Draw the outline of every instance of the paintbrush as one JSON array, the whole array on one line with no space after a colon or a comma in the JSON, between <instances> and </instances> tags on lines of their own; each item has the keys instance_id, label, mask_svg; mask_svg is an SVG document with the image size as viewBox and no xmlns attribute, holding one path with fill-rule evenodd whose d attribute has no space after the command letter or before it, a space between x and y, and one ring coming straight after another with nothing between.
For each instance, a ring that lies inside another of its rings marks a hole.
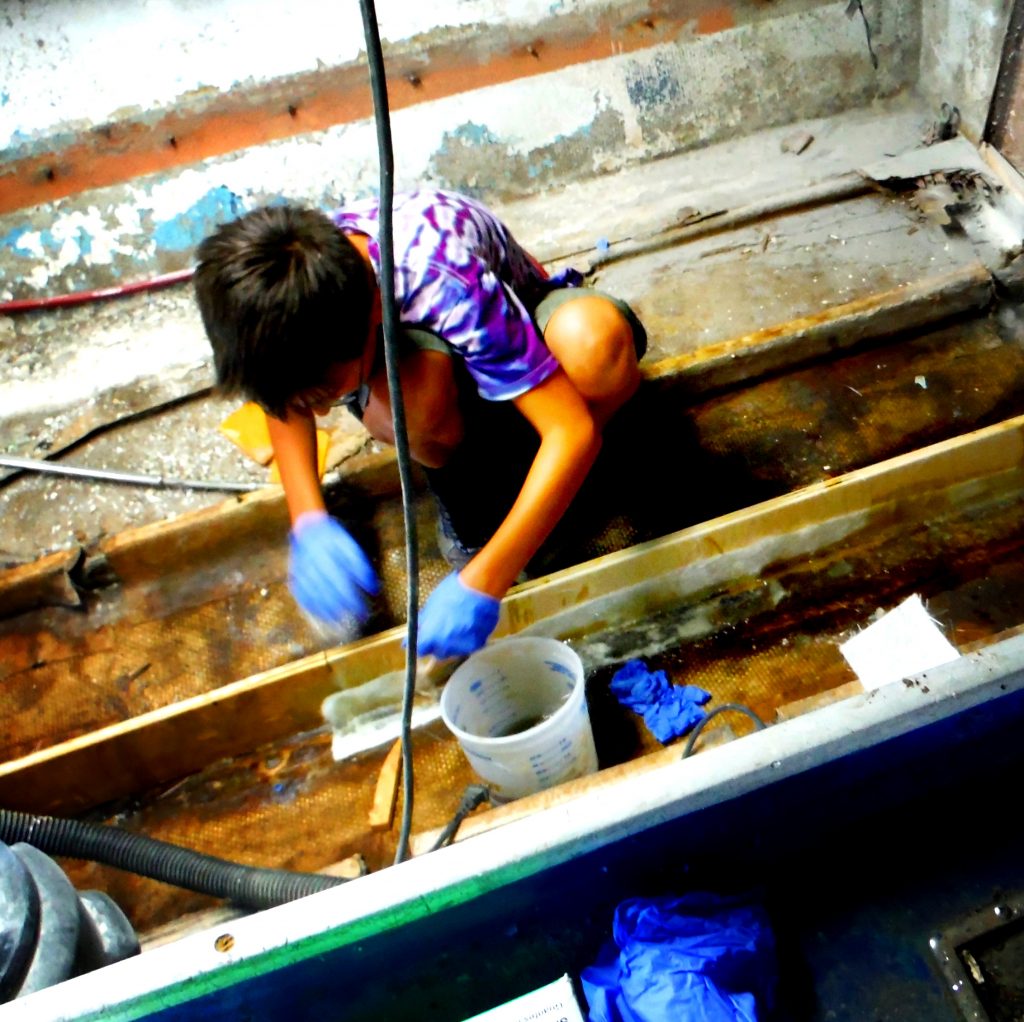
<instances>
[{"instance_id":1,"label":"paintbrush","mask_svg":"<svg viewBox=\"0 0 1024 1022\"><path fill-rule=\"evenodd\" d=\"M379 743L382 732L391 730L401 712L407 671L404 667L334 693L324 699L321 708L324 719L332 727L335 759L351 754L356 744L368 746ZM436 706L438 697L438 685L450 675L459 662L459 658L440 660L432 655L416 659L414 707ZM368 744L352 741L355 735L366 737Z\"/></svg>"}]
</instances>

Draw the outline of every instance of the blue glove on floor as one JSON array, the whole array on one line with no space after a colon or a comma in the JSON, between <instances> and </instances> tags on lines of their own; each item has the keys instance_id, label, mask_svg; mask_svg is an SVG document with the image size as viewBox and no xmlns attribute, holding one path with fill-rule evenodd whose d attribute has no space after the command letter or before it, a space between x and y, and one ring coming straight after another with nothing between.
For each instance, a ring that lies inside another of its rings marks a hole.
<instances>
[{"instance_id":1,"label":"blue glove on floor","mask_svg":"<svg viewBox=\"0 0 1024 1022\"><path fill-rule=\"evenodd\" d=\"M365 594L375 595L379 590L379 582L372 566L363 551L343 526L325 512L308 512L299 516L290 534L289 586L296 601L302 609L316 617L331 622L337 622L347 615L361 622L366 620L368 611Z\"/></svg>"},{"instance_id":2,"label":"blue glove on floor","mask_svg":"<svg viewBox=\"0 0 1024 1022\"><path fill-rule=\"evenodd\" d=\"M610 689L621 704L642 715L648 728L660 742L664 743L687 732L706 715L701 708L711 697L710 693L696 686L679 686L670 683L664 671L649 672L642 660L634 659L625 663L612 677Z\"/></svg>"},{"instance_id":3,"label":"blue glove on floor","mask_svg":"<svg viewBox=\"0 0 1024 1022\"><path fill-rule=\"evenodd\" d=\"M446 577L431 594L420 614L418 626L417 655L433 655L440 659L471 654L482 647L497 625L500 603L497 599L467 587L456 572Z\"/></svg>"},{"instance_id":4,"label":"blue glove on floor","mask_svg":"<svg viewBox=\"0 0 1024 1022\"><path fill-rule=\"evenodd\" d=\"M590 1022L677 1022L688 1019L706 1022L754 1022L771 1014L774 1004L778 973L774 936L766 912L758 905L701 891L677 897L635 898L622 902L614 912L613 939L602 948L595 963L581 972L581 983L588 1003Z\"/></svg>"}]
</instances>

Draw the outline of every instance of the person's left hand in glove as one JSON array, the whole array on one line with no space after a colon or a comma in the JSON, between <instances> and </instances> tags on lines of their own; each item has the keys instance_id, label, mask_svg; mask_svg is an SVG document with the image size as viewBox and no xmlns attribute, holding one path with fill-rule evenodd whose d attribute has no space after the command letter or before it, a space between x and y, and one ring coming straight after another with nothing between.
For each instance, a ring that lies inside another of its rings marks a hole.
<instances>
[{"instance_id":1,"label":"person's left hand in glove","mask_svg":"<svg viewBox=\"0 0 1024 1022\"><path fill-rule=\"evenodd\" d=\"M457 573L452 573L443 580L431 594L419 615L417 649L418 656L433 655L440 659L469 655L482 647L497 625L500 601L465 585Z\"/></svg>"}]
</instances>

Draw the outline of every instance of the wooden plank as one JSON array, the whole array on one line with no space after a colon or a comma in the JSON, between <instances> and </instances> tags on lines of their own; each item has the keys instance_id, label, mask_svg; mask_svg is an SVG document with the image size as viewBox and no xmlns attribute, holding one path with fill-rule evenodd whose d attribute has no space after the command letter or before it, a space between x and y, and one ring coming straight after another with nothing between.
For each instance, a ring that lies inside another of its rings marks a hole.
<instances>
[{"instance_id":1,"label":"wooden plank","mask_svg":"<svg viewBox=\"0 0 1024 1022\"><path fill-rule=\"evenodd\" d=\"M777 722L794 719L804 714L847 698L862 694L866 690L859 680L853 680L828 691L791 702L777 708L775 718Z\"/></svg>"},{"instance_id":2,"label":"wooden plank","mask_svg":"<svg viewBox=\"0 0 1024 1022\"><path fill-rule=\"evenodd\" d=\"M84 553L79 548L56 552L31 563L0 572L0 618L10 617L43 607L55 607L78 608L82 603L81 596L71 580L70 573L79 563Z\"/></svg>"},{"instance_id":3,"label":"wooden plank","mask_svg":"<svg viewBox=\"0 0 1024 1022\"><path fill-rule=\"evenodd\" d=\"M402 744L400 739L394 742L382 765L378 778L373 803L367 818L371 830L386 830L392 826L396 805L402 762Z\"/></svg>"},{"instance_id":4,"label":"wooden plank","mask_svg":"<svg viewBox=\"0 0 1024 1022\"><path fill-rule=\"evenodd\" d=\"M623 620L635 620L695 593L736 578L756 577L774 562L801 556L890 522L912 527L938 502L954 505L1024 489L1024 420L1023 416L821 483L654 541L614 553L516 588L504 599L496 636L511 634L533 625L532 632L572 638ZM0 766L0 805L37 812L79 810L190 774L221 757L246 753L262 743L321 726L320 702L339 686L355 685L402 666L404 628L394 630L278 668L7 763Z\"/></svg>"},{"instance_id":5,"label":"wooden plank","mask_svg":"<svg viewBox=\"0 0 1024 1022\"><path fill-rule=\"evenodd\" d=\"M281 545L288 528L288 517L283 492L279 487L267 487L179 517L124 531L100 543L98 549L122 584L135 584L183 572L194 572L214 558L227 559L241 550L251 549L261 543ZM369 496L379 496L386 492L396 492L386 483L382 486L382 470L390 477L394 454L388 451L356 456L345 474L345 484Z\"/></svg>"},{"instance_id":6,"label":"wooden plank","mask_svg":"<svg viewBox=\"0 0 1024 1022\"><path fill-rule=\"evenodd\" d=\"M849 349L874 338L893 335L988 303L992 294L991 274L979 262L949 272L827 308L817 313L672 356L642 368L644 379L662 381L691 393L702 393L728 385L754 380L766 374L840 350Z\"/></svg>"}]
</instances>

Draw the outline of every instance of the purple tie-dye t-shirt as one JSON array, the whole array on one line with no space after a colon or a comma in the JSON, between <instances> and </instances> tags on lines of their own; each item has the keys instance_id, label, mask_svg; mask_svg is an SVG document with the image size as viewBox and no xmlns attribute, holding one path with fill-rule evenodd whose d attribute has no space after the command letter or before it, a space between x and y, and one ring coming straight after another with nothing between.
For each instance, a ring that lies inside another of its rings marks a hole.
<instances>
[{"instance_id":1,"label":"purple tie-dye t-shirt","mask_svg":"<svg viewBox=\"0 0 1024 1022\"><path fill-rule=\"evenodd\" d=\"M442 191L423 190L394 196L393 233L396 302L401 323L423 327L438 334L462 356L482 396L493 401L514 398L538 385L558 368L557 361L546 346L520 296L535 305L548 286L544 276L491 211L465 196ZM344 207L332 215L340 229L369 236L368 254L379 279L380 269L378 238L378 202L374 199Z\"/></svg>"}]
</instances>

